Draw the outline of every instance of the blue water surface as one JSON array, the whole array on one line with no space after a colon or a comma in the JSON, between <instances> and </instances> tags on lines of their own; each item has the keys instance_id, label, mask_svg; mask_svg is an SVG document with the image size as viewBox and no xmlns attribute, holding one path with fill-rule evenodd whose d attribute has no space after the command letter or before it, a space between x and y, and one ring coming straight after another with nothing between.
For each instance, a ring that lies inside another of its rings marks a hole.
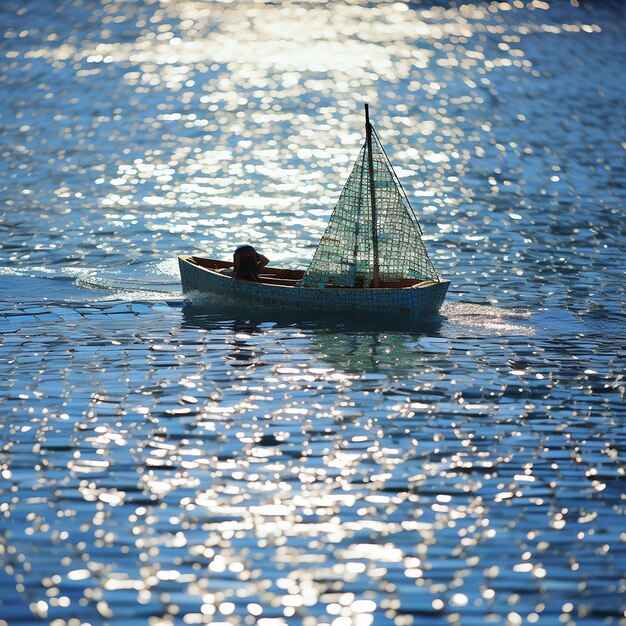
<instances>
[{"instance_id":1,"label":"blue water surface","mask_svg":"<svg viewBox=\"0 0 626 626\"><path fill-rule=\"evenodd\" d=\"M0 5L0 230L0 625L197 624L338 626L523 624L591 626L626 624L624 304L626 169L626 5L618 1L410 2L298 2L88 1L48 2L7 0ZM453 284L440 316L414 321L293 317L283 312L224 310L181 294L175 255L191 253L227 259L237 243L253 243L278 266L304 267L311 257L363 139L364 101L420 219L434 265Z\"/></svg>"}]
</instances>

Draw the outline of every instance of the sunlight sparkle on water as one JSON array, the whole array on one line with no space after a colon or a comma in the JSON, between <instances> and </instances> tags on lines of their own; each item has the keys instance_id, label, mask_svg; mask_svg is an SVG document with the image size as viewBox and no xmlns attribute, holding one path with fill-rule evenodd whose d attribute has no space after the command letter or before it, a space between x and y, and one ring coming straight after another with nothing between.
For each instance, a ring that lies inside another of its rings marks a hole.
<instances>
[{"instance_id":1,"label":"sunlight sparkle on water","mask_svg":"<svg viewBox=\"0 0 626 626\"><path fill-rule=\"evenodd\" d=\"M623 625L626 536L622 529L624 465L623 269L624 143L618 105L624 101L622 15L613 3L523 1L476 3L334 3L186 2L28 3L4 2L0 85L9 95L0 106L2 155L1 332L0 509L0 620L66 626L145 619L153 626L177 624L351 626L469 623ZM314 251L363 139L362 102L370 102L376 126L420 219L435 264L454 286L440 317L414 328L363 328L363 320L298 320L217 310L199 297L183 308L175 255L199 253L229 259L236 244L252 242L279 264L303 267Z\"/></svg>"}]
</instances>

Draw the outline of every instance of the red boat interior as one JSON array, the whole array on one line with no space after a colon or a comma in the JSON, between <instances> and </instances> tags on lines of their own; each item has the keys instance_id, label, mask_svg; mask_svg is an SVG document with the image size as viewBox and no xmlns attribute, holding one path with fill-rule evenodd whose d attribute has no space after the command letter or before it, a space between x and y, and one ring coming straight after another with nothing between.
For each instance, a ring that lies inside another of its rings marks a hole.
<instances>
[{"instance_id":1,"label":"red boat interior","mask_svg":"<svg viewBox=\"0 0 626 626\"><path fill-rule=\"evenodd\" d=\"M261 284L288 286L295 287L297 283L304 275L304 270L296 270L271 267L267 266L263 268L259 275ZM232 268L231 262L203 258L201 257L193 256L186 259L191 263L206 269L218 272L223 269ZM392 288L396 289L412 287L422 283L431 285L432 281L423 281L412 279L404 279L396 281L383 283L380 288ZM345 288L327 283L326 288ZM366 284L354 286L357 288L366 288Z\"/></svg>"}]
</instances>

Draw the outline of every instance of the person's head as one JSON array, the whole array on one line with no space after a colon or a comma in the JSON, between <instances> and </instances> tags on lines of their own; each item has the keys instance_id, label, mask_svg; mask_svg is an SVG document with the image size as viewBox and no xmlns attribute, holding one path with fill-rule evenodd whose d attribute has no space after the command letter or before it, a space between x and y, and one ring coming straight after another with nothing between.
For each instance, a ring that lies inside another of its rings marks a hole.
<instances>
[{"instance_id":1,"label":"person's head","mask_svg":"<svg viewBox=\"0 0 626 626\"><path fill-rule=\"evenodd\" d=\"M257 254L254 248L249 245L244 245L237 248L234 253L234 272L237 277L249 280L254 280L258 278L257 268L258 260Z\"/></svg>"}]
</instances>

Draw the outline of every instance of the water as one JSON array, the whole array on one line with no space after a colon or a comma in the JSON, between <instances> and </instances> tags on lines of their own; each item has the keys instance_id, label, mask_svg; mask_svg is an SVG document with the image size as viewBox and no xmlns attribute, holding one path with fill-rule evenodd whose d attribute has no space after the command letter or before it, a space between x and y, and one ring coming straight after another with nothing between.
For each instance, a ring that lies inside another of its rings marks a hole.
<instances>
[{"instance_id":1,"label":"water","mask_svg":"<svg viewBox=\"0 0 626 626\"><path fill-rule=\"evenodd\" d=\"M2 218L0 248L0 473L0 624L289 624L347 626L429 624L626 624L626 535L624 531L624 298L626 169L624 155L624 5L620 2L520 2L452 4L78 2L2 2L0 134ZM174 256L197 251L227 259L236 243L251 241L277 264L300 268L310 258L362 139L361 103L365 101L422 222L435 266L453 283L440 317L375 327L360 319L294 319L280 314L225 311L182 299Z\"/></svg>"}]
</instances>

